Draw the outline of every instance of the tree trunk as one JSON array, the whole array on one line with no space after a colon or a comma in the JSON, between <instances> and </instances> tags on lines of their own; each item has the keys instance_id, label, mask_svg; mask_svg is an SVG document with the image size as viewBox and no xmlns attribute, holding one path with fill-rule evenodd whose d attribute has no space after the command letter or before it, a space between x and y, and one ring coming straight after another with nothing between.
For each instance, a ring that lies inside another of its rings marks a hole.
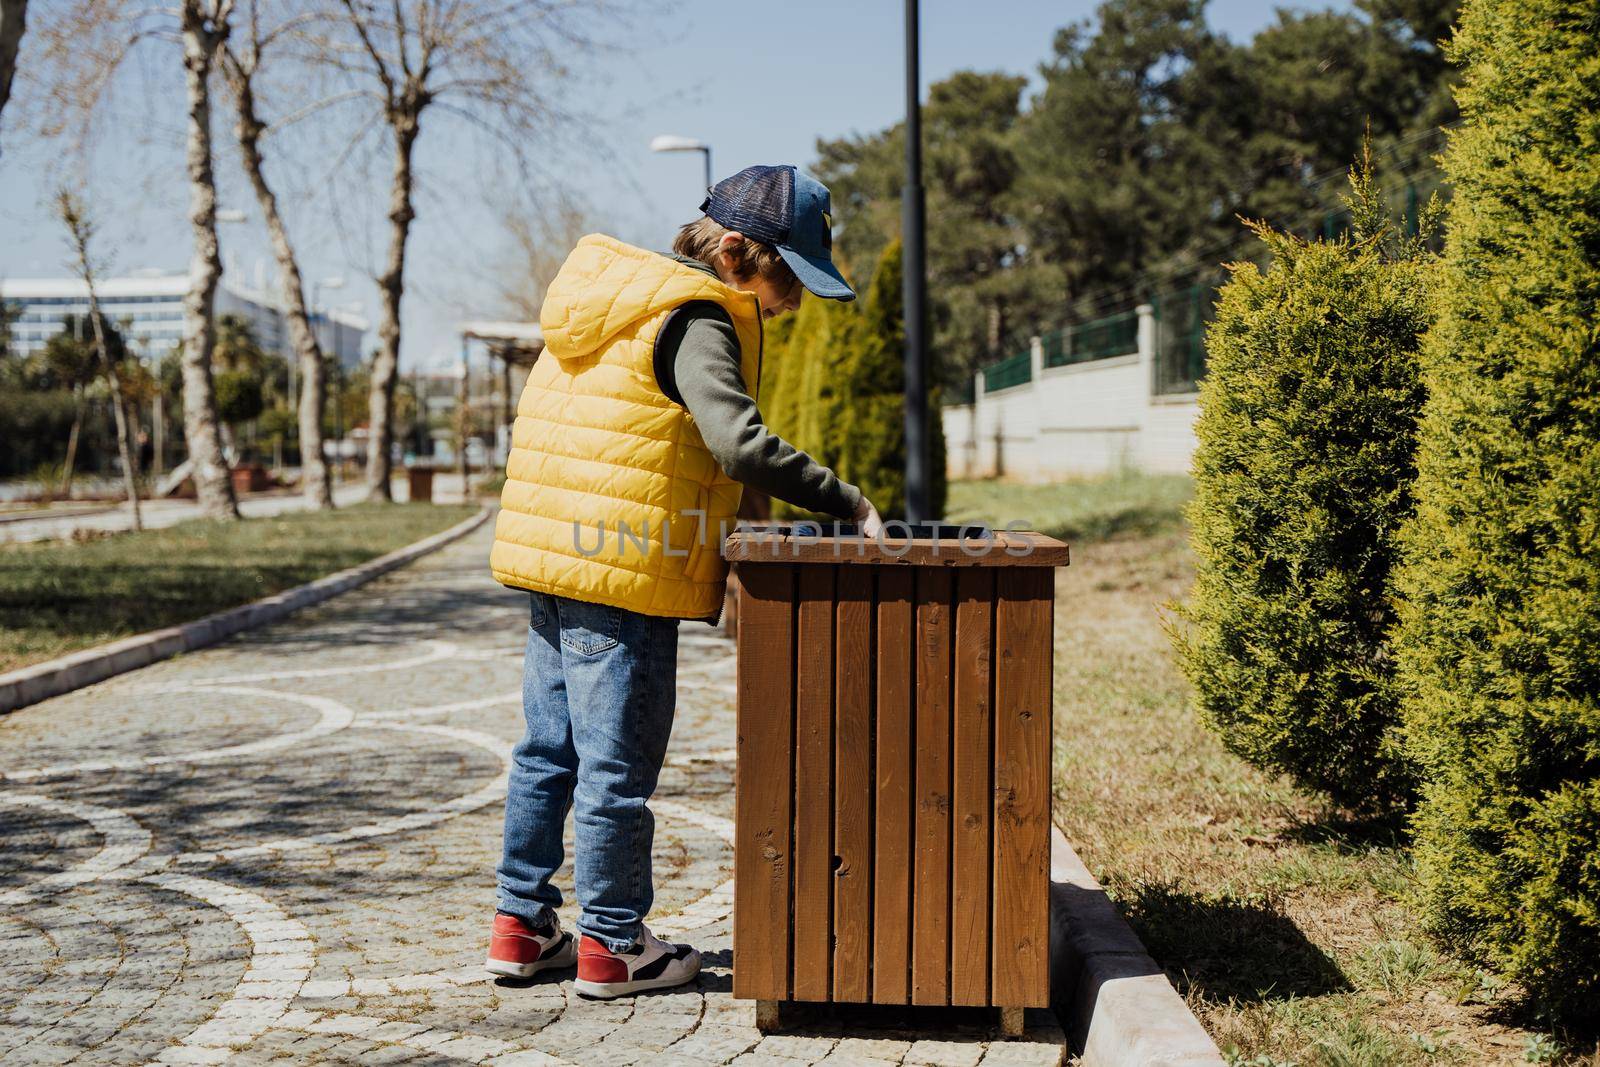
<instances>
[{"instance_id":1,"label":"tree trunk","mask_svg":"<svg viewBox=\"0 0 1600 1067\"><path fill-rule=\"evenodd\" d=\"M182 13L182 35L188 110L187 167L190 184L189 217L194 241L190 287L185 298L185 320L182 364L185 432L200 509L207 517L239 519L238 505L220 443L212 370L212 357L215 340L214 303L222 268L216 226L216 197L211 146L209 77L217 49L225 33L209 26L197 0L185 0Z\"/></svg>"},{"instance_id":2,"label":"tree trunk","mask_svg":"<svg viewBox=\"0 0 1600 1067\"><path fill-rule=\"evenodd\" d=\"M0 0L0 113L4 110L9 97L15 71L17 57L25 28L28 0Z\"/></svg>"},{"instance_id":3,"label":"tree trunk","mask_svg":"<svg viewBox=\"0 0 1600 1067\"><path fill-rule=\"evenodd\" d=\"M131 512L131 526L134 531L143 530L141 509L137 486L138 472L132 442L132 434L119 372L106 347L103 328L99 319L97 304L91 289L90 314L94 325L95 343L99 356L105 367L112 393L111 399L120 455L123 467L125 489Z\"/></svg>"},{"instance_id":4,"label":"tree trunk","mask_svg":"<svg viewBox=\"0 0 1600 1067\"><path fill-rule=\"evenodd\" d=\"M59 493L62 498L70 500L75 470L75 463L83 416L83 399L81 387L74 385L74 416L70 430Z\"/></svg>"},{"instance_id":5,"label":"tree trunk","mask_svg":"<svg viewBox=\"0 0 1600 1067\"><path fill-rule=\"evenodd\" d=\"M460 380L458 386L457 425L458 444L456 462L458 473L462 480L464 499L470 501L473 496L471 489L471 470L468 455L468 447L471 429L470 408L470 367L466 345L463 340Z\"/></svg>"},{"instance_id":6,"label":"tree trunk","mask_svg":"<svg viewBox=\"0 0 1600 1067\"><path fill-rule=\"evenodd\" d=\"M378 280L383 306L379 348L373 359L369 400L369 432L367 478L367 499L392 502L391 471L392 421L401 332L401 306L406 243L414 213L412 205L413 179L410 159L419 128L416 111L401 111L390 115L396 141L389 216L391 224L390 247L385 270Z\"/></svg>"},{"instance_id":7,"label":"tree trunk","mask_svg":"<svg viewBox=\"0 0 1600 1067\"><path fill-rule=\"evenodd\" d=\"M334 506L322 427L325 391L323 355L308 316L301 273L274 193L266 182L260 140L264 127L256 113L252 83L243 72L234 67L229 72L236 96L239 118L236 130L245 168L264 217L281 275L291 340L300 369L301 387L298 410L303 492L308 508L328 509Z\"/></svg>"}]
</instances>

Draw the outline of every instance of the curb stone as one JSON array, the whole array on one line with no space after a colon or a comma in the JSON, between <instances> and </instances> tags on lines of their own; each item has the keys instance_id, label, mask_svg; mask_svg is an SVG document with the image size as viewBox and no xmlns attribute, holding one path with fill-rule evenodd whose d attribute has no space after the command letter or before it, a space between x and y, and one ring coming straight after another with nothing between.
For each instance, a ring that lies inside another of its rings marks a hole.
<instances>
[{"instance_id":1,"label":"curb stone","mask_svg":"<svg viewBox=\"0 0 1600 1067\"><path fill-rule=\"evenodd\" d=\"M485 504L477 514L444 531L361 564L303 585L186 623L118 640L0 675L0 715L184 653L210 646L238 633L267 624L351 590L440 549L476 530L492 514L493 507Z\"/></svg>"},{"instance_id":2,"label":"curb stone","mask_svg":"<svg viewBox=\"0 0 1600 1067\"><path fill-rule=\"evenodd\" d=\"M1058 1015L1082 1067L1224 1067L1220 1051L1058 829L1052 826L1050 905L1052 996Z\"/></svg>"}]
</instances>

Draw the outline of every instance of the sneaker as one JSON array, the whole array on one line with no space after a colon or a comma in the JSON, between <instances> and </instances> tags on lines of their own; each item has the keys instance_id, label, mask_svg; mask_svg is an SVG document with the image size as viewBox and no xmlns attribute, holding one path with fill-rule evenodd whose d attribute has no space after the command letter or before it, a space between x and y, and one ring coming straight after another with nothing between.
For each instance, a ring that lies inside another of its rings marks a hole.
<instances>
[{"instance_id":1,"label":"sneaker","mask_svg":"<svg viewBox=\"0 0 1600 1067\"><path fill-rule=\"evenodd\" d=\"M571 936L561 931L558 920L553 917L547 927L536 929L520 918L503 912L497 912L493 923L490 948L486 968L491 973L505 977L527 978L545 970L573 965L577 957L576 947Z\"/></svg>"},{"instance_id":2,"label":"sneaker","mask_svg":"<svg viewBox=\"0 0 1600 1067\"><path fill-rule=\"evenodd\" d=\"M644 991L678 986L693 980L701 969L701 956L692 946L664 943L645 928L632 946L621 952L613 952L602 943L586 935L581 938L578 954L578 974L573 989L587 998L607 1000Z\"/></svg>"}]
</instances>

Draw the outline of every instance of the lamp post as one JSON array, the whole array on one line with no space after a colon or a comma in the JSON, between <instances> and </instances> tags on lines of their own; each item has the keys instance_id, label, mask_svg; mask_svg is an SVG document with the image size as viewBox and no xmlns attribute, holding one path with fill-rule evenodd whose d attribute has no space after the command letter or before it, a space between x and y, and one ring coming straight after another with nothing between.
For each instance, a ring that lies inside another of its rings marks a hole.
<instances>
[{"instance_id":1,"label":"lamp post","mask_svg":"<svg viewBox=\"0 0 1600 1067\"><path fill-rule=\"evenodd\" d=\"M926 326L925 204L922 180L918 0L905 0L906 175L902 196L903 216L903 305L905 340L904 364L905 384L906 499L907 518L911 523L931 521L930 467L931 463L928 428Z\"/></svg>"},{"instance_id":2,"label":"lamp post","mask_svg":"<svg viewBox=\"0 0 1600 1067\"><path fill-rule=\"evenodd\" d=\"M697 151L703 153L704 161L705 187L708 192L713 183L713 177L710 145L696 139L673 135L658 135L650 143L650 150L654 152L674 152Z\"/></svg>"}]
</instances>

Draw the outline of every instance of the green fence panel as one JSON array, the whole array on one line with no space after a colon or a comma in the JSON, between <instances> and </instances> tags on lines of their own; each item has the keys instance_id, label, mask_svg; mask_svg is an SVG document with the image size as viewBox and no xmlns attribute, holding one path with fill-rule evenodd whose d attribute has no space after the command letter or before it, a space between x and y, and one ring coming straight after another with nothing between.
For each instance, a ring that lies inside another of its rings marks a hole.
<instances>
[{"instance_id":1,"label":"green fence panel","mask_svg":"<svg viewBox=\"0 0 1600 1067\"><path fill-rule=\"evenodd\" d=\"M1205 337L1206 328L1214 317L1217 285L1203 284L1160 295L1154 302L1157 319L1157 338L1155 390L1159 394L1177 394L1195 392L1206 368Z\"/></svg>"},{"instance_id":2,"label":"green fence panel","mask_svg":"<svg viewBox=\"0 0 1600 1067\"><path fill-rule=\"evenodd\" d=\"M1050 332L1041 336L1043 366L1052 367L1064 365L1073 361L1069 341L1069 328Z\"/></svg>"},{"instance_id":3,"label":"green fence panel","mask_svg":"<svg viewBox=\"0 0 1600 1067\"><path fill-rule=\"evenodd\" d=\"M1027 383L1031 380L1031 361L1029 352L1025 351L983 369L985 392L990 393Z\"/></svg>"},{"instance_id":4,"label":"green fence panel","mask_svg":"<svg viewBox=\"0 0 1600 1067\"><path fill-rule=\"evenodd\" d=\"M1071 327L1070 350L1072 354L1070 362L1083 362L1131 354L1137 351L1138 315L1131 310Z\"/></svg>"}]
</instances>

